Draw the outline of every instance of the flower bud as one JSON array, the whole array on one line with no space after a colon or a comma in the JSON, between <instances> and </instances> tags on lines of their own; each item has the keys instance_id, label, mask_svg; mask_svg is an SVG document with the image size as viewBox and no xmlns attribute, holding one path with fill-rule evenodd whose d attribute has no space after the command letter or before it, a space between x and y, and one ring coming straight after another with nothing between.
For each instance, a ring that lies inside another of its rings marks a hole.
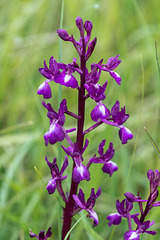
<instances>
[{"instance_id":1,"label":"flower bud","mask_svg":"<svg viewBox=\"0 0 160 240\"><path fill-rule=\"evenodd\" d=\"M90 21L86 21L84 25L84 27L87 33L90 33L93 27L92 22Z\"/></svg>"},{"instance_id":2,"label":"flower bud","mask_svg":"<svg viewBox=\"0 0 160 240\"><path fill-rule=\"evenodd\" d=\"M80 32L81 37L84 37L84 30L83 21L81 17L77 17L76 20L76 24L77 28L81 31Z\"/></svg>"},{"instance_id":3,"label":"flower bud","mask_svg":"<svg viewBox=\"0 0 160 240\"><path fill-rule=\"evenodd\" d=\"M86 59L87 61L89 57L90 57L94 50L97 40L96 36L92 41L90 41L88 45L88 49L86 55Z\"/></svg>"},{"instance_id":4,"label":"flower bud","mask_svg":"<svg viewBox=\"0 0 160 240\"><path fill-rule=\"evenodd\" d=\"M62 29L58 29L57 32L58 35L62 40L67 41L71 41L71 37L69 35L66 30Z\"/></svg>"}]
</instances>

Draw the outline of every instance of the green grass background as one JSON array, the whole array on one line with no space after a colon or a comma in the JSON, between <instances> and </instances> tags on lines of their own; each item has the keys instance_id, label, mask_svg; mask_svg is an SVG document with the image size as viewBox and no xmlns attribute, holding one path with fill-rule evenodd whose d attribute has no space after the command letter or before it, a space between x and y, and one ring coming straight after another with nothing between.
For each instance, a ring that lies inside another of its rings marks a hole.
<instances>
[{"instance_id":1,"label":"green grass background","mask_svg":"<svg viewBox=\"0 0 160 240\"><path fill-rule=\"evenodd\" d=\"M37 88L44 80L38 70L43 64L44 58L47 62L52 55L59 61L59 39L56 32L60 25L61 1L57 0L0 0L0 101L1 105L0 116L0 239L19 240L30 239L28 233L30 228L36 233L43 229L47 230L50 225L53 230L53 239L60 239L62 208L63 204L59 198L57 192L49 196L46 190L46 184L51 175L44 159L46 154L51 162L53 157L58 156L58 145L45 147L43 137L44 133L48 130L49 125L45 109L41 106L42 98L36 94ZM98 40L94 53L90 59L88 65L93 62L97 62L103 57L105 63L109 57L119 54L122 62L116 71L121 75L122 81L121 87L107 74L102 74L101 85L106 79L110 80L107 87L105 104L110 108L118 99L122 107L125 105L130 117L125 125L134 133L134 139L124 146L120 142L117 129L108 126L102 126L86 136L91 143L85 153L85 161L97 151L97 146L103 138L107 138L106 150L109 142L113 141L116 152L113 160L118 164L119 170L111 178L101 171L101 166L91 167L91 181L80 183L88 198L92 186L96 191L100 185L103 191L94 208L99 217L99 226L93 230L89 219L84 218L77 224L72 233L71 239L116 239L120 240L127 229L127 225L125 221L117 227L108 227L106 216L115 211L115 203L117 199L122 200L124 191L132 191L135 195L139 191L143 199L147 196L149 189L148 181L146 174L149 169L159 168L160 162L143 128L145 126L159 147L160 145L160 79L157 67L155 45L156 40L158 55L160 51L160 27L159 0L154 0L96 0L64 0L63 27L78 40L79 36L75 23L76 16L81 16L84 20L91 20L93 23L92 40L96 35ZM148 217L156 222L152 228L159 233L154 237L146 234L140 239L147 240L160 238L160 209L156 208L151 211ZM62 88L62 97L67 99L69 110L76 111L77 95L76 90ZM69 42L62 42L62 62L67 63L71 62L73 57L79 57ZM86 122L85 127L89 127L92 123L89 114L91 110L95 105L94 101L87 100L86 108ZM52 103L56 111L58 106L58 85L52 83L53 96ZM67 129L76 123L67 117L66 123ZM69 190L70 178L64 182L64 189ZM73 223L80 219L81 213L73 221ZM39 176L35 170L34 165L38 169ZM67 171L71 171L71 163ZM73 140L76 135L72 134ZM63 145L67 146L65 140Z\"/></svg>"}]
</instances>

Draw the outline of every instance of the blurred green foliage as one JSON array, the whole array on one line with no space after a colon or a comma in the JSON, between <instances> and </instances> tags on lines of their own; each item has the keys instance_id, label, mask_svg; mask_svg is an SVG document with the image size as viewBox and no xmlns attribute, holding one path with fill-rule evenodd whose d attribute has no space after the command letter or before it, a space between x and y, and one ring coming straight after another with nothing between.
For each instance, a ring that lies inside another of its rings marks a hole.
<instances>
[{"instance_id":1,"label":"blurred green foliage","mask_svg":"<svg viewBox=\"0 0 160 240\"><path fill-rule=\"evenodd\" d=\"M52 55L59 61L59 41L56 32L60 25L61 1L57 0L12 0L8 1L0 0L0 100L1 105L0 120L0 239L20 240L29 239L29 228L36 233L41 229L46 229L52 225L54 234L52 239L58 239L59 222L61 223L62 212L61 207L63 203L59 200L57 192L53 195L49 196L45 188L50 175L49 170L44 160L46 153L50 161L58 154L58 145L44 147L43 136L49 126L45 109L41 106L42 98L36 94L37 88L44 80L38 70L43 64L44 58L47 62ZM91 143L85 154L86 161L92 155L102 139L107 138L106 150L109 142L113 141L116 152L114 159L119 167L119 171L113 174L111 178L103 174L100 167L91 168L91 182L80 183L88 197L93 186L96 191L100 185L103 191L101 198L97 202L95 209L99 215L100 225L94 230L104 239L108 239L112 231L113 239L122 239L127 227L126 223L113 229L107 226L106 216L115 211L115 203L118 198L122 200L124 191L132 191L135 195L139 190L141 195L144 199L149 190L146 174L149 169L159 168L159 160L143 129L145 125L159 147L160 145L159 133L160 129L160 80L156 60L155 41L160 52L160 25L159 0L140 0L96 0L64 0L64 28L70 33L79 38L78 32L75 23L75 18L80 15L84 20L91 20L93 24L92 39L97 36L98 41L93 55L90 59L88 65L93 62L97 62L103 57L105 63L109 57L119 54L122 61L117 71L122 76L122 83L120 87L107 75L102 73L101 84L108 78L109 82L107 89L105 102L109 109L118 99L122 107L125 105L130 117L126 125L134 134L134 139L126 145L121 145L117 129L108 126L102 126L87 136ZM84 218L74 228L71 239L97 239L91 233L90 226L90 220ZM71 62L73 57L78 57L71 44L67 42L62 42L62 61L66 63ZM76 112L77 93L71 89L63 88L62 97L68 99L68 109ZM159 218L160 210L152 210L149 217L157 223L151 228L158 231L157 236L150 238L159 239L160 233L160 222ZM89 113L94 105L94 101L88 100L86 106L86 127L91 125ZM58 109L58 86L53 83L52 88L54 93L52 103L54 107ZM76 123L72 120L67 118L67 127ZM45 184L41 180L33 167L36 166ZM70 182L68 178L65 186L67 191ZM147 240L151 237L144 234L143 239ZM68 172L72 169L70 165Z\"/></svg>"}]
</instances>

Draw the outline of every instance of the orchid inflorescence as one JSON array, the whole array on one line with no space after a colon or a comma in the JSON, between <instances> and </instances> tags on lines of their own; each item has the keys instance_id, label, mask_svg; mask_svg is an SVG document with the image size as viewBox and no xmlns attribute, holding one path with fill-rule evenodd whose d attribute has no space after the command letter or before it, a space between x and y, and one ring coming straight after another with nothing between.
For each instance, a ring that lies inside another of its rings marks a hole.
<instances>
[{"instance_id":1,"label":"orchid inflorescence","mask_svg":"<svg viewBox=\"0 0 160 240\"><path fill-rule=\"evenodd\" d=\"M160 186L160 172L156 169L154 173L154 171L150 169L147 174L150 184L150 192L148 198L149 199L143 199L139 196L139 192L136 197L135 195L129 192L124 193L125 199L120 202L118 199L116 203L117 213L113 213L108 216L107 219L109 221L108 225L111 226L112 224L115 225L119 225L121 222L122 218L126 218L128 222L128 226L129 230L124 235L124 240L129 240L133 239L136 240L140 240L140 235L143 233L154 235L158 232L154 231L148 231L148 227L149 229L154 223L154 221L151 222L150 220L145 221L145 219L152 208L155 207L160 206L160 201L156 201L159 195L158 187ZM131 215L130 212L133 208L133 203L137 202L139 206L140 213L138 213ZM133 219L135 224L137 225L136 230L133 230L132 227L131 219ZM143 208L142 202L146 202L145 208ZM141 216L138 218L139 214Z\"/></svg>"},{"instance_id":2,"label":"orchid inflorescence","mask_svg":"<svg viewBox=\"0 0 160 240\"><path fill-rule=\"evenodd\" d=\"M121 62L118 56L109 58L107 63L103 63L103 58L97 63L92 63L90 71L86 65L87 60L89 59L93 52L97 41L96 37L91 41L92 21L83 22L82 18L76 17L76 25L80 33L80 40L76 41L73 36L68 34L67 30L61 29L57 30L58 35L61 39L72 43L79 56L79 65L74 57L70 64L58 63L52 55L49 61L49 67L44 60L44 67L39 69L40 73L47 79L39 86L37 93L45 99L52 99L52 91L50 85L55 83L67 87L69 87L78 92L78 108L77 113L70 112L67 107L67 100L63 99L60 104L58 111L54 110L50 103L42 102L43 107L47 110L47 114L50 124L49 129L44 135L45 145L61 142L66 139L68 143L67 147L61 146L66 155L60 170L55 157L51 163L45 156L46 162L51 172L51 177L48 182L47 187L48 194L52 194L57 190L65 204L63 211L63 218L62 239L64 239L71 227L72 216L85 209L88 213L88 216L92 221L94 227L99 224L98 216L93 208L97 199L101 194L100 186L97 191L92 187L90 197L86 201L84 191L79 187L79 183L84 180L89 181L91 178L89 169L92 164L93 168L95 164L103 164L102 171L111 177L113 173L117 171L118 167L116 163L112 161L115 151L111 141L107 150L105 150L106 138L99 143L98 150L98 155L95 154L89 158L87 164L83 163L84 153L89 144L89 140L85 136L89 133L103 124L110 125L119 129L119 137L123 145L129 140L133 138L132 132L123 125L129 117L129 114L126 114L125 107L120 108L120 103L117 99L110 111L102 101L106 98L105 91L108 83L107 79L101 87L99 81L102 71L108 72L118 85L121 85L121 78L115 70ZM128 192L125 196L127 198L121 202L117 201L117 207L118 213L112 214L106 218L110 221L109 225L115 224L116 225L120 223L122 217L133 218L137 225L137 230L133 232L129 224L129 232L125 232L125 239L140 239L138 238L128 238L133 234L139 234L139 232L145 232L152 223L143 221L138 219L137 214L133 215L129 213L133 206L133 202L139 202L140 207L143 200L138 196L136 197ZM90 114L93 123L88 129L84 129L85 115L85 103L90 97L96 104ZM67 175L63 175L69 164L73 164L71 183L69 193L65 193L62 186L62 182L67 178ZM37 235L30 231L30 236L41 240L46 239L52 235L51 228L49 228L46 234L42 231ZM66 115L73 118L77 121L77 128L65 129L65 121ZM75 143L70 139L69 132L77 131ZM148 205L148 212L150 208L152 200L150 198ZM79 82L74 75L75 71L79 76ZM146 210L141 212L142 217Z\"/></svg>"}]
</instances>

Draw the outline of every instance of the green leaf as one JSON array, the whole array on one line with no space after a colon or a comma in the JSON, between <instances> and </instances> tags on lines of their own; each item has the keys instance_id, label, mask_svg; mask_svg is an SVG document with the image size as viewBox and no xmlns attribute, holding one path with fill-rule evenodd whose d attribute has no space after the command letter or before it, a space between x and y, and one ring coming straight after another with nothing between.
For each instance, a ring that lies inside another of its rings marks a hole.
<instances>
[{"instance_id":1,"label":"green leaf","mask_svg":"<svg viewBox=\"0 0 160 240\"><path fill-rule=\"evenodd\" d=\"M145 126L144 129L146 132L152 145L153 146L155 151L159 158L160 158L160 151L153 139L147 130Z\"/></svg>"}]
</instances>

